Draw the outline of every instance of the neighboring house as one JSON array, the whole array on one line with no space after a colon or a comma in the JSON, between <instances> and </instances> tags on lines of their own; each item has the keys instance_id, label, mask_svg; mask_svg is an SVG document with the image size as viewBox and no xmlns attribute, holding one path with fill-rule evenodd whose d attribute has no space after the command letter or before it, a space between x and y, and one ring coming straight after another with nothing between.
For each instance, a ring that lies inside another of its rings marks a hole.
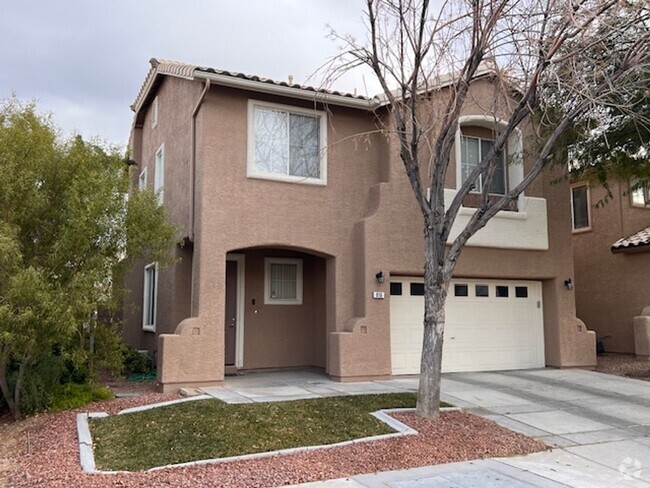
<instances>
[{"instance_id":1,"label":"neighboring house","mask_svg":"<svg viewBox=\"0 0 650 488\"><path fill-rule=\"evenodd\" d=\"M321 367L334 379L350 381L419 372L423 309L423 249L422 222L393 139L378 132L378 119L391 123L383 101L305 87L240 74L155 59L133 108L135 114L130 143L133 158L140 166L136 187L157 189L174 222L180 226L185 245L174 250L180 262L160 272L156 263L140 263L127 280L132 292L125 303L125 340L139 348L157 351L159 378L167 390L183 385L205 385L221 381L226 373L254 369L305 367ZM567 186L550 184L558 175L544 174L534 183L511 210L502 212L471 239L457 267L448 300L443 370L448 371L497 370L521 368L591 366L595 365L595 337L575 316L574 294L564 284L573 277L570 206L566 198ZM473 84L456 139L456 158L448 173L446 192L451 199L463 177L491 143L496 120L505 114L485 114L477 102L495 90L488 72ZM529 163L506 165L504 161L520 161L528 143L520 134L512 135L492 192L501 193L520 182ZM473 211L470 197L458 217L458 225L467 221Z\"/></svg>"},{"instance_id":2,"label":"neighboring house","mask_svg":"<svg viewBox=\"0 0 650 488\"><path fill-rule=\"evenodd\" d=\"M607 198L607 191L601 186L594 186L584 182L572 184L571 199L573 214L573 230L576 306L578 315L596 334L608 352L635 353L633 317L640 315L643 309L650 304L650 189L632 186L626 181L615 181L610 184L611 198Z\"/></svg>"}]
</instances>

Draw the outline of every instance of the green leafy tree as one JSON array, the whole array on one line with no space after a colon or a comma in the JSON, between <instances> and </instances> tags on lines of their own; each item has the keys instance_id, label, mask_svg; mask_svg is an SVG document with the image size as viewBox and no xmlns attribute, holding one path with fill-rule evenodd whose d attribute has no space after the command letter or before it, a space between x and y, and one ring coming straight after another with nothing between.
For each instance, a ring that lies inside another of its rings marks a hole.
<instances>
[{"instance_id":1,"label":"green leafy tree","mask_svg":"<svg viewBox=\"0 0 650 488\"><path fill-rule=\"evenodd\" d=\"M55 356L80 368L88 368L93 356L88 344L96 328L112 326L97 319L97 310L111 312L119 307L124 273L136 258L145 258L166 262L171 259L168 254L177 233L176 228L169 223L163 207L159 206L155 195L147 191L138 192L127 198L130 178L128 168L117 149L76 137L64 139L49 117L38 113L33 103L24 104L13 98L0 103L0 392L15 419L21 418L21 394L37 370L36 365Z\"/></svg>"}]
</instances>

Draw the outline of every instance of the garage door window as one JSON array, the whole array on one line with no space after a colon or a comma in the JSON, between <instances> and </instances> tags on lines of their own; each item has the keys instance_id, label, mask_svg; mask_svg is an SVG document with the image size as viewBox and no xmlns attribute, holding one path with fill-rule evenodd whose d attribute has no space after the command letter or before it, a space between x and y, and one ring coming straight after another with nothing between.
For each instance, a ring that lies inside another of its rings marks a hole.
<instances>
[{"instance_id":1,"label":"garage door window","mask_svg":"<svg viewBox=\"0 0 650 488\"><path fill-rule=\"evenodd\" d=\"M515 287L515 296L518 298L527 298L528 296L528 287L526 286L519 286Z\"/></svg>"},{"instance_id":2,"label":"garage door window","mask_svg":"<svg viewBox=\"0 0 650 488\"><path fill-rule=\"evenodd\" d=\"M402 283L400 282L391 282L390 285L390 295L401 296L402 294Z\"/></svg>"},{"instance_id":3,"label":"garage door window","mask_svg":"<svg viewBox=\"0 0 650 488\"><path fill-rule=\"evenodd\" d=\"M476 285L475 288L475 296L478 297L489 297L489 289L488 285Z\"/></svg>"},{"instance_id":4,"label":"garage door window","mask_svg":"<svg viewBox=\"0 0 650 488\"><path fill-rule=\"evenodd\" d=\"M455 284L454 287L454 295L457 297L467 297L468 295L468 285L466 284Z\"/></svg>"},{"instance_id":5,"label":"garage door window","mask_svg":"<svg viewBox=\"0 0 650 488\"><path fill-rule=\"evenodd\" d=\"M422 283L411 283L410 286L410 292L411 296L424 296L424 284Z\"/></svg>"},{"instance_id":6,"label":"garage door window","mask_svg":"<svg viewBox=\"0 0 650 488\"><path fill-rule=\"evenodd\" d=\"M496 286L496 297L508 298L509 294L509 290L508 286Z\"/></svg>"}]
</instances>

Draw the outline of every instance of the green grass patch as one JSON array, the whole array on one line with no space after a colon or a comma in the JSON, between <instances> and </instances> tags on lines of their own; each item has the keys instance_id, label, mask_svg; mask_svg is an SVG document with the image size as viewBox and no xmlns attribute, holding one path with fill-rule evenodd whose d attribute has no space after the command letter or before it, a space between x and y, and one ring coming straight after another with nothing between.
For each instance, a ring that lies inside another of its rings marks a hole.
<instances>
[{"instance_id":1,"label":"green grass patch","mask_svg":"<svg viewBox=\"0 0 650 488\"><path fill-rule=\"evenodd\" d=\"M98 470L141 470L169 464L263 452L303 446L330 444L352 439L395 432L385 424L368 414L379 409L415 407L415 393L345 396L283 402L256 403L231 405L217 400L202 400L173 405L136 413L91 420L90 424L95 446L95 456Z\"/></svg>"},{"instance_id":2,"label":"green grass patch","mask_svg":"<svg viewBox=\"0 0 650 488\"><path fill-rule=\"evenodd\" d=\"M58 386L54 389L52 404L48 410L52 412L57 412L77 408L85 405L94 401L105 400L109 399L113 397L112 393L107 389L86 384L69 383Z\"/></svg>"}]
</instances>

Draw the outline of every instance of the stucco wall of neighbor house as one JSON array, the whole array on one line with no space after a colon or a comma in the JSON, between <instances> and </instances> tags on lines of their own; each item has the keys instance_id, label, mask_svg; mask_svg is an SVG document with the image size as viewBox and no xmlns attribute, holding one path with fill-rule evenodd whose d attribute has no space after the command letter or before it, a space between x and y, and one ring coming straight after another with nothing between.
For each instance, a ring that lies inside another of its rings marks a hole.
<instances>
[{"instance_id":1,"label":"stucco wall of neighbor house","mask_svg":"<svg viewBox=\"0 0 650 488\"><path fill-rule=\"evenodd\" d=\"M391 375L389 305L389 278L382 285L376 282L375 273L421 275L423 267L422 219L411 192L394 140L377 134L373 114L337 107L329 107L327 186L320 186L247 178L247 110L248 98L311 108L313 104L220 87L212 87L197 117L197 206L193 264L193 289L192 318L182 322L174 335L160 336L160 349L167 358L160 376L169 387L188 381L203 383L220 381L224 374L223 346L224 342L225 262L227 253L254 248L288 248L324 258L324 285L326 292L324 309L326 337L325 364L330 375L343 381ZM546 351L547 364L554 366L595 365L595 337L576 320L574 294L563 287L564 279L573 278L569 206L566 183L549 184L557 175L545 174L529 190L526 195L547 198L547 250L503 249L471 245L463 253L456 272L458 276L503 279L530 279L543 280ZM268 335L251 333L254 328L245 325L245 367L257 367L254 361L264 359L261 367L271 366L272 357L257 357L268 344ZM488 87L478 83L463 114L480 115L485 110L475 102ZM264 281L254 273L256 257L253 252L249 287ZM451 165L446 184L455 188L455 165ZM245 307L246 324L254 308L248 296ZM374 290L385 292L385 299L370 298ZM302 353L295 352L292 361L303 362ZM277 337L277 342L293 338ZM309 342L304 335L301 344Z\"/></svg>"},{"instance_id":2,"label":"stucco wall of neighbor house","mask_svg":"<svg viewBox=\"0 0 650 488\"><path fill-rule=\"evenodd\" d=\"M146 167L147 175L147 187L153 191L155 176L155 154L164 143L164 200L170 219L179 229L179 237L188 236L190 227L190 158L191 112L201 91L201 84L164 76L158 91L158 121L155 128L151 128L151 105L146 109L142 127L134 130L131 139L131 158L138 164L133 171L133 184L137 188L139 175ZM125 314L123 331L124 341L138 348L153 351L157 350L157 334L174 332L179 322L190 315L189 298L191 294L191 245L183 248L177 247L172 251L177 263L159 272L156 326L156 333L142 330L143 273L146 262L140 260L126 277L126 286L130 291L125 298L124 305Z\"/></svg>"},{"instance_id":3,"label":"stucco wall of neighbor house","mask_svg":"<svg viewBox=\"0 0 650 488\"><path fill-rule=\"evenodd\" d=\"M604 205L592 207L606 197L606 191L601 187L590 187L591 210L591 230L573 234L574 249L576 303L578 315L601 338L608 336L604 341L605 350L612 352L634 353L634 341L633 318L650 304L650 293L647 288L650 281L650 252L624 253L613 254L610 249L614 242L650 226L650 208L640 208L631 205L627 181L611 183L612 198Z\"/></svg>"}]
</instances>

